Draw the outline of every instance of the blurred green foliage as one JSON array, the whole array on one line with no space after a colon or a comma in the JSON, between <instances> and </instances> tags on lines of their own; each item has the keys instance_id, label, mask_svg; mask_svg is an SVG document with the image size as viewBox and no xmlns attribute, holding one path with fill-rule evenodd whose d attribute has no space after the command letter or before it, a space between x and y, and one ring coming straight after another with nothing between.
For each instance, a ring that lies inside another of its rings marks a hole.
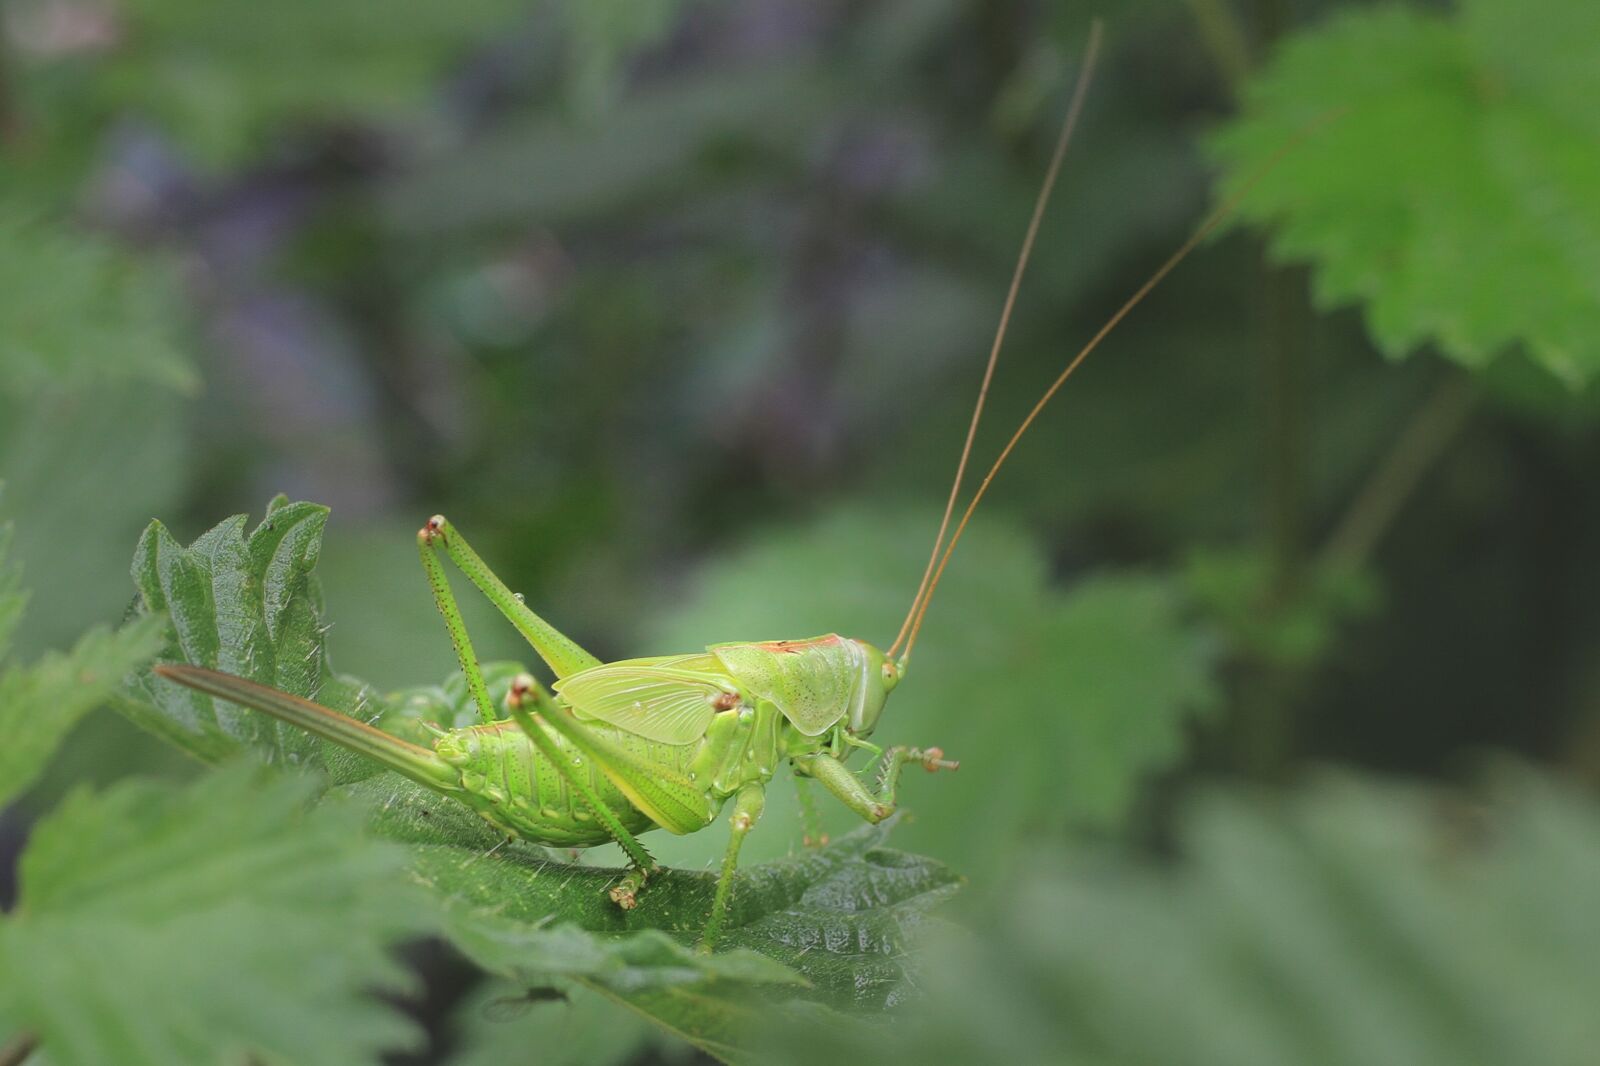
<instances>
[{"instance_id":1,"label":"blurred green foliage","mask_svg":"<svg viewBox=\"0 0 1600 1066\"><path fill-rule=\"evenodd\" d=\"M855 4L673 2L253 5L192 0L11 0L0 15L0 500L31 600L0 584L0 746L0 927L0 1057L38 1034L49 1062L362 1061L402 1045L420 1062L855 1059L890 1027L883 1061L1571 1062L1591 1046L1594 784L1600 777L1600 489L1589 474L1600 438L1600 134L1593 3L1141 0L1113 11L1102 70L1036 254L978 440L978 470L1075 349L1183 238L1218 186L1225 197L1293 144L1243 201L1239 217L1136 311L1022 445L954 560L880 737L947 748L961 773L907 779L893 849L823 802L832 848L802 853L794 793L780 781L748 849L735 954L713 963L685 953L725 832L659 842L674 871L628 920L602 905L611 852L572 857L500 842L462 809L345 755L132 670L108 714L87 714L151 650L152 615L172 613L165 655L220 663L402 731L463 699L414 554L416 525L442 510L541 612L605 658L836 630L886 642L909 604L954 462L1005 281L1093 13L1089 4L904 0ZM449 960L417 955L422 992L397 1010L366 991L408 984L380 947L424 931L454 944ZM209 764L246 754L318 765L337 795ZM463 601L485 659L528 658L492 609ZM1440 786L1502 749L1537 765L1465 793ZM1327 760L1435 779L1424 787L1305 775ZM315 502L222 522L280 491ZM747 1021L797 1035L768 1056Z\"/></svg>"},{"instance_id":2,"label":"blurred green foliage","mask_svg":"<svg viewBox=\"0 0 1600 1066\"><path fill-rule=\"evenodd\" d=\"M103 377L142 377L184 388L194 388L193 371L180 346L181 316L169 272L148 257L136 257L102 240L67 232L34 219L0 215L0 242L11 249L27 249L27 255L10 254L0 264L0 382L10 391L30 394L48 386L75 386Z\"/></svg>"},{"instance_id":3,"label":"blurred green foliage","mask_svg":"<svg viewBox=\"0 0 1600 1066\"><path fill-rule=\"evenodd\" d=\"M1521 6L1498 0L1468 0L1456 18L1396 7L1354 11L1286 48L1250 87L1244 117L1215 142L1237 185L1302 130L1325 121L1246 201L1247 217L1282 222L1273 239L1280 256L1317 261L1316 294L1326 307L1360 302L1377 344L1392 357L1432 340L1448 356L1478 367L1518 341L1551 372L1581 385L1600 372L1600 289L1600 213L1591 194L1600 183L1600 121L1587 105L1600 91L1594 44L1600 25L1595 7L1556 0Z\"/></svg>"},{"instance_id":4,"label":"blurred green foliage","mask_svg":"<svg viewBox=\"0 0 1600 1066\"><path fill-rule=\"evenodd\" d=\"M1520 768L1504 772L1480 800L1346 777L1325 777L1288 799L1236 794L1207 794L1180 821L1177 861L1159 865L1108 854L1052 855L1021 879L982 936L954 936L929 952L927 996L891 1032L836 1026L794 1034L772 1053L776 1061L821 1062L867 1054L885 1062L1028 1062L1158 1064L1402 1063L1568 1063L1587 1059L1597 1034L1590 996L1600 979L1590 901L1600 882L1599 824L1592 797L1553 787Z\"/></svg>"},{"instance_id":5,"label":"blurred green foliage","mask_svg":"<svg viewBox=\"0 0 1600 1066\"><path fill-rule=\"evenodd\" d=\"M58 745L84 715L100 706L125 674L147 660L158 649L161 620L152 619L111 632L100 626L86 634L69 653L50 653L26 667L10 660L11 637L25 615L26 597L18 588L18 574L5 558L12 532L8 526L0 526L0 664L0 735L7 741L0 749L0 805L9 804L36 782Z\"/></svg>"},{"instance_id":6,"label":"blurred green foliage","mask_svg":"<svg viewBox=\"0 0 1600 1066\"><path fill-rule=\"evenodd\" d=\"M129 781L101 794L76 793L39 826L22 866L20 904L0 927L0 1014L12 1033L25 1026L48 1044L50 1060L68 1066L226 1061L250 1053L306 1064L351 1063L414 1037L414 1028L363 990L404 988L411 978L385 948L399 936L426 928L398 871L399 850L363 838L356 809L327 803L307 811L308 783L279 776L268 783L241 765L179 790L160 783Z\"/></svg>"}]
</instances>

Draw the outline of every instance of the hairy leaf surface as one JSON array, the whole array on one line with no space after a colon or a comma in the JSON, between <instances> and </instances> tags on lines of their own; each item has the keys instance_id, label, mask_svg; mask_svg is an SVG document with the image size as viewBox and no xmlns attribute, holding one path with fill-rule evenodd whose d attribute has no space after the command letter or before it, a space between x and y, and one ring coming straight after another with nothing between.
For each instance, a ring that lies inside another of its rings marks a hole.
<instances>
[{"instance_id":1,"label":"hairy leaf surface","mask_svg":"<svg viewBox=\"0 0 1600 1066\"><path fill-rule=\"evenodd\" d=\"M1291 40L1246 90L1244 114L1217 137L1215 147L1228 169L1225 188L1236 188L1309 125L1336 114L1277 164L1243 204L1244 216L1274 226L1273 246L1280 257L1314 262L1317 298L1326 308L1360 302L1376 343L1394 358L1427 342L1468 366L1481 366L1504 347L1520 343L1546 368L1575 386L1600 375L1600 203L1592 193L1600 182L1600 123L1590 102L1600 96L1600 64L1594 60L1600 10L1593 4L1467 0L1453 19L1394 5L1353 11Z\"/></svg>"},{"instance_id":2,"label":"hairy leaf surface","mask_svg":"<svg viewBox=\"0 0 1600 1066\"><path fill-rule=\"evenodd\" d=\"M219 669L350 712L358 709L365 697L360 686L333 679L324 650L319 591L313 577L328 509L311 503L290 503L279 496L256 527L247 531L247 516L232 516L184 548L159 521L151 523L138 545L132 568L141 612L165 612L170 619L168 643L160 658ZM314 738L256 712L199 693L143 671L127 685L114 705L131 720L203 759L216 762L249 747L276 761L330 761L345 769L353 763Z\"/></svg>"},{"instance_id":3,"label":"hairy leaf surface","mask_svg":"<svg viewBox=\"0 0 1600 1066\"><path fill-rule=\"evenodd\" d=\"M78 792L37 828L22 861L20 905L0 922L0 1018L38 1035L56 1066L167 1066L182 1062L237 1062L253 1057L312 1066L375 1062L377 1051L410 1043L413 1029L372 993L406 986L405 973L387 949L400 937L422 931L428 918L403 878L404 850L364 838L360 811L346 802L308 807L309 783L240 766L221 770L184 789L143 782L127 782L97 795Z\"/></svg>"},{"instance_id":4,"label":"hairy leaf surface","mask_svg":"<svg viewBox=\"0 0 1600 1066\"><path fill-rule=\"evenodd\" d=\"M446 907L447 936L485 969L526 984L570 979L609 996L725 1060L744 1059L749 1045L777 1017L806 1002L848 1012L876 1011L896 1004L915 988L915 945L932 909L953 894L960 881L941 864L884 847L888 827L868 827L813 853L743 869L737 877L728 929L716 955L705 956L692 949L709 912L715 879L708 873L668 869L652 880L635 911L621 912L603 894L621 872L552 863L508 847L487 858L483 852L441 845L413 844L414 870Z\"/></svg>"},{"instance_id":5,"label":"hairy leaf surface","mask_svg":"<svg viewBox=\"0 0 1600 1066\"><path fill-rule=\"evenodd\" d=\"M106 700L127 673L148 660L160 646L161 619L147 617L117 632L98 627L87 634L67 653L51 652L29 666L5 662L11 633L21 618L27 597L17 588L15 569L5 566L5 551L10 532L8 527L0 527L0 665L0 772L0 809L9 803L36 781L59 744L79 719Z\"/></svg>"}]
</instances>

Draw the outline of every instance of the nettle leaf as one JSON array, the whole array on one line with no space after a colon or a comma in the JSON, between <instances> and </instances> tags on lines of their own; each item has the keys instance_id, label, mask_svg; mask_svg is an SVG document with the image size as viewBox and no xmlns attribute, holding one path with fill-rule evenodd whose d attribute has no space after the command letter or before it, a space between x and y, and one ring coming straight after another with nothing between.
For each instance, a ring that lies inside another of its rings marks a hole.
<instances>
[{"instance_id":1,"label":"nettle leaf","mask_svg":"<svg viewBox=\"0 0 1600 1066\"><path fill-rule=\"evenodd\" d=\"M197 381L182 344L184 317L173 275L151 256L134 256L102 240L8 208L0 211L0 390L26 395L47 385L79 386L93 381L141 378L191 390Z\"/></svg>"},{"instance_id":2,"label":"nettle leaf","mask_svg":"<svg viewBox=\"0 0 1600 1066\"><path fill-rule=\"evenodd\" d=\"M328 511L318 504L288 502L282 496L271 502L261 523L247 533L247 515L233 515L184 548L159 521L150 523L137 548L132 569L141 613L164 612L170 620L168 641L161 658L219 669L352 712L363 695L358 685L334 682L324 652L319 592L312 576ZM322 742L272 719L165 680L146 670L130 680L113 705L136 723L207 761L218 762L248 747L275 761L324 761Z\"/></svg>"},{"instance_id":3,"label":"nettle leaf","mask_svg":"<svg viewBox=\"0 0 1600 1066\"><path fill-rule=\"evenodd\" d=\"M715 884L712 873L669 869L652 879L634 911L623 912L605 897L621 871L553 862L515 845L486 849L417 842L416 834L380 820L379 831L410 839L413 872L444 909L446 936L470 958L491 972L526 985L572 980L621 1003L726 1061L744 1059L748 1042L782 1013L803 1002L848 1012L877 1011L900 1003L916 985L914 947L935 908L959 888L960 880L939 863L884 847L889 826L867 827L814 852L738 871L725 938L714 956L693 949L708 916ZM396 809L418 806L450 802L423 792L390 792L387 779L354 785L352 790L383 798L384 818L396 819Z\"/></svg>"},{"instance_id":4,"label":"nettle leaf","mask_svg":"<svg viewBox=\"0 0 1600 1066\"><path fill-rule=\"evenodd\" d=\"M38 1036L55 1066L243 1062L250 1058L308 1066L375 1062L378 1052L413 1043L415 1030L373 994L407 987L405 971L388 949L400 938L422 931L424 913L403 875L404 850L365 838L359 808L338 802L309 807L310 782L234 765L182 789L148 782L126 782L100 794L77 793L38 825L20 866L20 903L0 924L0 1018Z\"/></svg>"},{"instance_id":5,"label":"nettle leaf","mask_svg":"<svg viewBox=\"0 0 1600 1066\"><path fill-rule=\"evenodd\" d=\"M1157 863L1113 856L1040 856L980 932L929 952L926 1000L882 1034L835 1024L773 1047L770 1057L781 1062L894 1061L990 1061L1142 1066L1279 1066L1284 1063L1360 1066L1382 1061L1429 1066L1487 1063L1552 1066L1592 1060L1600 1028L1593 1006L1600 979L1600 925L1592 917L1600 885L1600 814L1591 798L1519 772L1509 776L1481 803L1433 791L1330 777L1292 799L1222 794L1192 805L1178 837L1178 858Z\"/></svg>"},{"instance_id":6,"label":"nettle leaf","mask_svg":"<svg viewBox=\"0 0 1600 1066\"><path fill-rule=\"evenodd\" d=\"M30 666L8 665L0 675L0 780L0 808L34 783L65 736L85 714L106 702L127 673L149 662L161 646L162 618L144 618L115 631L100 627L91 630L67 653L48 653Z\"/></svg>"},{"instance_id":7,"label":"nettle leaf","mask_svg":"<svg viewBox=\"0 0 1600 1066\"><path fill-rule=\"evenodd\" d=\"M791 970L757 953L742 951L703 955L662 933L648 930L621 938L605 938L570 927L545 930L507 921L497 928L480 918L466 928L453 928L450 939L472 959L489 970L530 984L558 979L578 981L685 1038L722 1061L739 1061L744 1042L778 1001L770 990L801 983Z\"/></svg>"},{"instance_id":8,"label":"nettle leaf","mask_svg":"<svg viewBox=\"0 0 1600 1066\"><path fill-rule=\"evenodd\" d=\"M84 715L103 703L126 674L150 659L161 645L161 619L149 617L115 632L100 627L90 631L67 653L50 652L29 667L9 662L0 673L0 778L0 809L4 807L36 781L63 738ZM21 618L27 597L17 588L15 568L4 565L10 527L0 527L0 662L5 659L11 633Z\"/></svg>"},{"instance_id":9,"label":"nettle leaf","mask_svg":"<svg viewBox=\"0 0 1600 1066\"><path fill-rule=\"evenodd\" d=\"M1176 583L1160 575L1137 573L1095 576L1060 591L1051 587L1039 550L1028 538L996 522L975 521L938 590L905 682L892 694L874 741L938 746L962 763L956 775L907 775L899 795L913 816L901 839L971 869L1010 853L1035 832L1113 824L1125 814L1142 780L1180 758L1187 718L1211 704L1215 640L1186 621ZM702 578L693 600L667 617L648 652L695 648L714 641L774 639L837 632L888 645L912 596L938 516L920 512L851 510L806 529L774 535L715 565ZM764 823L759 831L785 839L797 833Z\"/></svg>"},{"instance_id":10,"label":"nettle leaf","mask_svg":"<svg viewBox=\"0 0 1600 1066\"><path fill-rule=\"evenodd\" d=\"M1454 19L1390 5L1350 12L1289 41L1245 90L1244 113L1215 138L1214 148L1227 169L1225 189L1234 190L1309 125L1340 111L1282 159L1244 202L1244 217L1274 226L1273 249L1282 258L1312 261L1317 299L1325 307L1361 302L1376 342L1393 358L1428 342L1467 366L1479 367L1505 347L1521 343L1538 363L1576 387L1600 374L1600 199L1600 121L1590 103L1600 96L1594 41L1600 37L1600 6L1551 1L1465 0Z\"/></svg>"}]
</instances>

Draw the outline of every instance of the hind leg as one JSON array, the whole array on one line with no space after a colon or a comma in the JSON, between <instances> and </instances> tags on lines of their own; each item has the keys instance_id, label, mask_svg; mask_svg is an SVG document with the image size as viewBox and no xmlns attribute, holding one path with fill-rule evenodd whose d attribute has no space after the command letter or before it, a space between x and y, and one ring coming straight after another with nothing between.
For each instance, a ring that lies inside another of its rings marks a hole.
<instances>
[{"instance_id":1,"label":"hind leg","mask_svg":"<svg viewBox=\"0 0 1600 1066\"><path fill-rule=\"evenodd\" d=\"M508 711L546 760L560 772L630 859L631 869L611 892L612 900L629 909L645 879L657 868L656 861L592 787L585 776L574 771L551 737L533 716L553 709L551 698L530 675L520 675L514 682L505 702ZM438 553L438 538L443 519L432 521L418 533L419 554L438 609L442 615L468 687L484 724L500 720L492 705L476 654ZM506 597L514 602L514 597L506 590ZM459 547L470 552L462 541Z\"/></svg>"}]
</instances>

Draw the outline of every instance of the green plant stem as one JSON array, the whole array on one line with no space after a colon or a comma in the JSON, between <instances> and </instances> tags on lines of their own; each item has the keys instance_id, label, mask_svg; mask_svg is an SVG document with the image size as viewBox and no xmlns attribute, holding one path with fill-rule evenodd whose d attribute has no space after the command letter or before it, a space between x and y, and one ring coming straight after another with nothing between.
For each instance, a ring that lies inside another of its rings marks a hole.
<instances>
[{"instance_id":1,"label":"green plant stem","mask_svg":"<svg viewBox=\"0 0 1600 1066\"><path fill-rule=\"evenodd\" d=\"M0 1049L0 1066L22 1066L39 1046L39 1038L31 1033L23 1033Z\"/></svg>"},{"instance_id":2,"label":"green plant stem","mask_svg":"<svg viewBox=\"0 0 1600 1066\"><path fill-rule=\"evenodd\" d=\"M1306 469L1310 443L1307 355L1313 324L1305 270L1273 265L1263 244L1259 255L1263 313L1261 328L1262 425L1264 500L1263 533L1271 569L1263 610L1272 615L1292 603L1298 594L1308 555L1305 531ZM1265 778L1276 777L1285 766L1296 729L1294 712L1302 697L1305 675L1275 662L1256 662L1241 677L1234 720L1242 769ZM1251 6L1255 32L1252 38L1225 0L1190 0L1197 18L1226 19L1203 31L1220 67L1228 74L1239 63L1247 74L1269 51L1288 26L1289 13L1283 0L1256 0ZM1242 50L1240 57L1217 48Z\"/></svg>"},{"instance_id":3,"label":"green plant stem","mask_svg":"<svg viewBox=\"0 0 1600 1066\"><path fill-rule=\"evenodd\" d=\"M1453 374L1429 395L1355 497L1327 540L1319 556L1326 563L1357 567L1364 563L1424 477L1464 427L1477 404L1478 394L1467 376Z\"/></svg>"},{"instance_id":4,"label":"green plant stem","mask_svg":"<svg viewBox=\"0 0 1600 1066\"><path fill-rule=\"evenodd\" d=\"M1263 326L1262 374L1265 397L1263 436L1265 470L1265 533L1273 566L1273 599L1281 601L1294 593L1306 560L1305 522L1306 460L1309 450L1309 401L1306 378L1307 351L1310 328L1310 312L1303 270L1272 267L1262 255L1265 314Z\"/></svg>"}]
</instances>

